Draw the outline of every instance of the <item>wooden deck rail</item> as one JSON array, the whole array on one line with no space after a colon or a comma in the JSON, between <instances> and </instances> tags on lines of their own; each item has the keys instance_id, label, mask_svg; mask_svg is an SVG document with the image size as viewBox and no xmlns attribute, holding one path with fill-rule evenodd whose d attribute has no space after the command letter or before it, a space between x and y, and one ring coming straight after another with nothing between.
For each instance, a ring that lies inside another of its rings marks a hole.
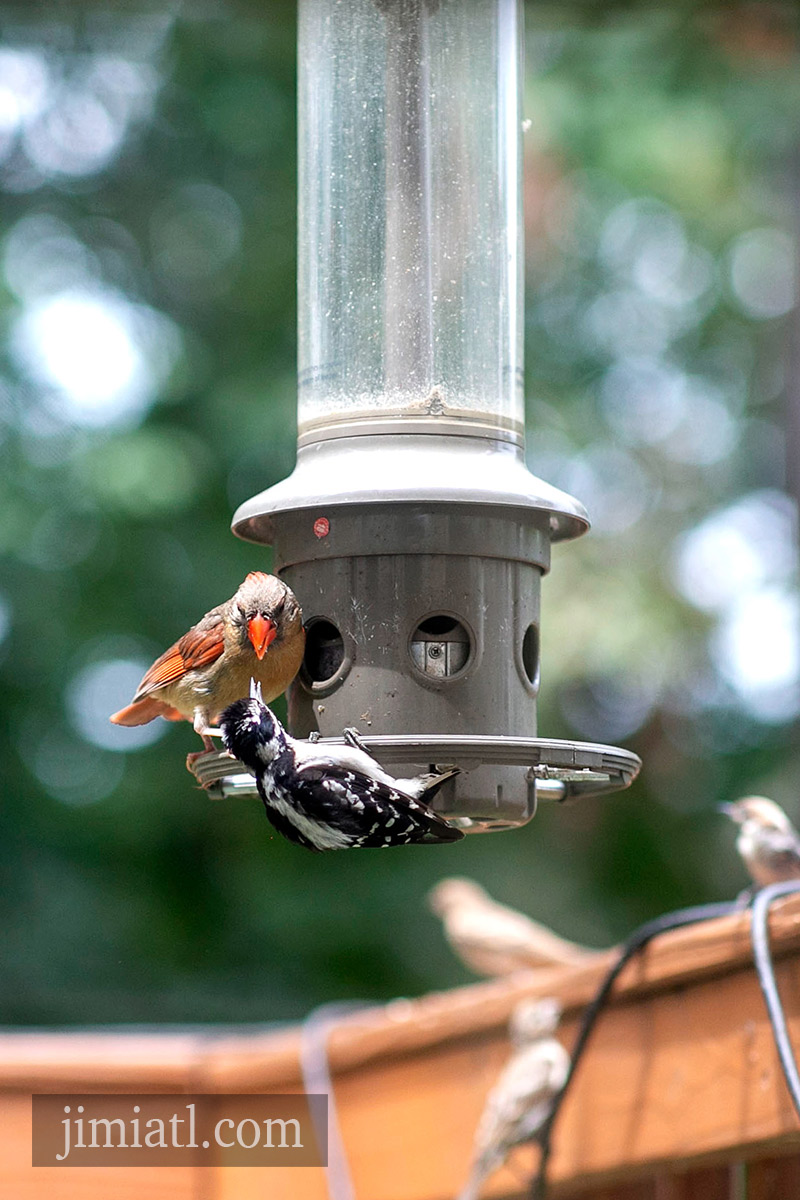
<instances>
[{"instance_id":1,"label":"wooden deck rail","mask_svg":"<svg viewBox=\"0 0 800 1200\"><path fill-rule=\"evenodd\" d=\"M557 1126L551 1174L554 1196L604 1200L785 1200L800 1195L800 1128L784 1083L751 960L748 913L665 934L625 970L587 1051ZM558 994L566 1007L562 1036L571 1045L580 1013L602 978L602 963L588 968L558 968L545 977L521 976L371 1009L343 1020L330 1036L330 1056L340 1120L358 1200L448 1200L465 1177L472 1136L486 1094L509 1051L504 1028L514 1004L526 994ZM298 1028L276 1033L231 1035L9 1032L0 1035L0 1195L8 1200L91 1200L100 1196L220 1200L327 1200L325 1177L319 1168L89 1168L32 1168L30 1164L30 1093L35 1092L292 1092L301 1090ZM800 1046L800 896L776 904L770 929L792 1041ZM486 1196L523 1197L536 1152L525 1148L487 1185Z\"/></svg>"}]
</instances>

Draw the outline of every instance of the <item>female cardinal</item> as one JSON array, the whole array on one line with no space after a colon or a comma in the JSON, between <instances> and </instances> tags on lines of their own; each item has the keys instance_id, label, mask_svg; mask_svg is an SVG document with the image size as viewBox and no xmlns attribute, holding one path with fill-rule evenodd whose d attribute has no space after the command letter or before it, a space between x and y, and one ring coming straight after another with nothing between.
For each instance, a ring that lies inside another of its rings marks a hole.
<instances>
[{"instance_id":1,"label":"female cardinal","mask_svg":"<svg viewBox=\"0 0 800 1200\"><path fill-rule=\"evenodd\" d=\"M207 751L214 748L207 732L214 718L234 701L248 694L251 677L261 684L264 697L271 700L283 693L298 672L304 652L305 634L300 607L292 591L277 577L261 572L251 572L231 599L207 612L200 621L154 662L143 678L130 705L110 716L112 723L129 726L146 724L159 715L169 720L191 720Z\"/></svg>"}]
</instances>

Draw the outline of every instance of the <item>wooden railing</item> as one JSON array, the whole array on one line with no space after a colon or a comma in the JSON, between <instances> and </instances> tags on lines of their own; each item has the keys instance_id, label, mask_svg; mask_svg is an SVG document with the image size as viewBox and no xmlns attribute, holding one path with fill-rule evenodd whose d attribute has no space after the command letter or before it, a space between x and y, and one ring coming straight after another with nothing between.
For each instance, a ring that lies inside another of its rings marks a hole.
<instances>
[{"instance_id":1,"label":"wooden railing","mask_svg":"<svg viewBox=\"0 0 800 1200\"><path fill-rule=\"evenodd\" d=\"M588 1200L785 1200L800 1196L800 1127L782 1077L768 1020L752 966L746 912L662 936L625 970L589 1045L557 1124L551 1168L552 1196ZM455 1195L466 1174L472 1136L487 1092L509 1052L505 1026L516 1001L529 994L557 994L565 1004L563 1039L571 1045L580 1015L603 974L602 962L581 969L560 968L536 979L521 976L376 1008L342 1020L329 1037L329 1054L342 1133L358 1200L447 1200ZM92 1200L100 1196L222 1200L327 1200L324 1172L316 1168L143 1168L131 1169L30 1167L30 1092L292 1092L301 1090L299 1029L257 1035L9 1033L0 1036L0 1195L6 1200ZM770 924L777 973L793 1043L800 1046L800 896L776 904ZM525 1147L487 1185L485 1196L524 1198L537 1152Z\"/></svg>"}]
</instances>

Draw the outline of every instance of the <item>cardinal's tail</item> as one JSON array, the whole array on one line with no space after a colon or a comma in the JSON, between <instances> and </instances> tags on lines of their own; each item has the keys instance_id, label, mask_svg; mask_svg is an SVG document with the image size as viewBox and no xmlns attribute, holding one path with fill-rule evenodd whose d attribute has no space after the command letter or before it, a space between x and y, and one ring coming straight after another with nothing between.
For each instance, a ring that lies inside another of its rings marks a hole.
<instances>
[{"instance_id":1,"label":"cardinal's tail","mask_svg":"<svg viewBox=\"0 0 800 1200\"><path fill-rule=\"evenodd\" d=\"M146 697L141 700L133 703L113 714L109 719L113 724L128 726L139 726L150 722L159 716L171 721L177 721L186 719L179 711L154 697Z\"/></svg>"}]
</instances>

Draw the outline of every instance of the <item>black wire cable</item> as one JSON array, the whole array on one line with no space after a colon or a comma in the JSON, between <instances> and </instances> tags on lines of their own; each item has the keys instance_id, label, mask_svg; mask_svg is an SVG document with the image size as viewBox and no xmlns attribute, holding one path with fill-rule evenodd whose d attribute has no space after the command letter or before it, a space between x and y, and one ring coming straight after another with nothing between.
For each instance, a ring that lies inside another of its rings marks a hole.
<instances>
[{"instance_id":1,"label":"black wire cable","mask_svg":"<svg viewBox=\"0 0 800 1200\"><path fill-rule=\"evenodd\" d=\"M755 964L759 983L764 998L785 1080L797 1114L800 1118L800 1076L788 1032L785 1015L778 991L769 941L768 917L772 903L780 897L800 892L800 881L794 880L769 885L756 893L752 903L751 928L751 939Z\"/></svg>"},{"instance_id":2,"label":"black wire cable","mask_svg":"<svg viewBox=\"0 0 800 1200\"><path fill-rule=\"evenodd\" d=\"M542 1150L537 1172L532 1181L531 1200L544 1200L547 1184L547 1171L552 1148L552 1133L556 1119L595 1025L607 1002L614 984L623 969L653 938L674 929L728 915L741 910L740 900L699 905L665 914L640 925L623 943L618 957L609 969L594 998L584 1012L573 1051L566 1080L561 1090L554 1098L550 1114L535 1139Z\"/></svg>"},{"instance_id":3,"label":"black wire cable","mask_svg":"<svg viewBox=\"0 0 800 1200\"><path fill-rule=\"evenodd\" d=\"M551 1154L553 1128L570 1085L598 1019L609 999L613 986L623 969L650 941L668 931L732 914L742 910L742 898L736 900L695 906L662 915L639 926L623 943L617 958L608 971L593 999L584 1012L564 1085L554 1100L548 1117L535 1139L541 1149L540 1162L531 1187L531 1200L544 1200L547 1186L547 1171ZM332 1200L352 1200L353 1190L337 1120L327 1053L327 1035L339 1019L353 1015L369 1006L363 1002L325 1005L311 1013L304 1024L301 1057L306 1092L324 1092L328 1093L331 1140L327 1183ZM746 898L752 905L750 934L755 968L768 1013L781 1065L796 1112L800 1119L800 1078L777 986L770 946L768 923L771 906L776 899L800 892L800 881L787 881L768 886Z\"/></svg>"}]
</instances>

